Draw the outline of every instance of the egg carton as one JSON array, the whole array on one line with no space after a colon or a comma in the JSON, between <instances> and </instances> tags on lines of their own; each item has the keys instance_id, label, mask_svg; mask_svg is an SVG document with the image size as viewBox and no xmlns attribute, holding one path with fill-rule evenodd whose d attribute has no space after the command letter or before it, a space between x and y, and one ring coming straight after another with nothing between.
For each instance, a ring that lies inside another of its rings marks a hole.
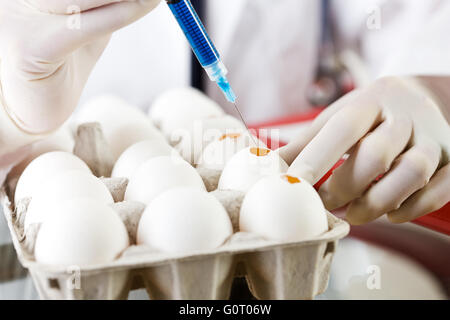
<instances>
[{"instance_id":1,"label":"egg carton","mask_svg":"<svg viewBox=\"0 0 450 320\"><path fill-rule=\"evenodd\" d=\"M220 172L203 169L198 170L204 181L207 188L223 205L229 214L235 232L220 248L182 254L170 254L158 251L151 247L135 244L138 222L145 208L143 204L137 202L123 201L128 180L120 178L102 178L105 184L111 192L115 201L112 206L122 219L128 231L131 245L115 260L109 263L82 267L74 266L51 266L42 264L34 260L34 244L40 225L31 225L24 234L23 222L30 199L23 199L14 206L13 199L15 181L7 181L0 191L0 198L18 258L22 265L29 270L41 299L126 299L131 290L145 288L151 299L229 299L232 284L234 277L246 277L250 291L257 299L312 299L326 290L328 282L331 263L339 241L349 233L349 224L327 212L329 231L309 240L293 242L284 242L269 240L250 233L238 232L239 211L245 194L240 192L216 190ZM74 153L85 161L98 176L107 175L111 172L112 164L108 149L98 124L83 124L78 129Z\"/></svg>"}]
</instances>

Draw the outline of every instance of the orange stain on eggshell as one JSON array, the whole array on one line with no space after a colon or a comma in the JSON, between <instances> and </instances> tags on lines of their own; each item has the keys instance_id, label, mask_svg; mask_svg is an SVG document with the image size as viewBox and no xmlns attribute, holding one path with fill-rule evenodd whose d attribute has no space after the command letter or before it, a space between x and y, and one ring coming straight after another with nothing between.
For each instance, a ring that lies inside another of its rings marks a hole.
<instances>
[{"instance_id":1,"label":"orange stain on eggshell","mask_svg":"<svg viewBox=\"0 0 450 320\"><path fill-rule=\"evenodd\" d=\"M224 134L221 138L220 136L219 141L222 141L228 138L233 139L237 139L242 136L241 135L240 133L235 133L231 134Z\"/></svg>"},{"instance_id":2,"label":"orange stain on eggshell","mask_svg":"<svg viewBox=\"0 0 450 320\"><path fill-rule=\"evenodd\" d=\"M284 175L283 177L285 180L291 184L294 184L301 183L301 180L299 178L287 175Z\"/></svg>"},{"instance_id":3,"label":"orange stain on eggshell","mask_svg":"<svg viewBox=\"0 0 450 320\"><path fill-rule=\"evenodd\" d=\"M250 152L255 155L258 156L267 156L271 151L272 150L262 148L252 147L254 148L250 148Z\"/></svg>"}]
</instances>

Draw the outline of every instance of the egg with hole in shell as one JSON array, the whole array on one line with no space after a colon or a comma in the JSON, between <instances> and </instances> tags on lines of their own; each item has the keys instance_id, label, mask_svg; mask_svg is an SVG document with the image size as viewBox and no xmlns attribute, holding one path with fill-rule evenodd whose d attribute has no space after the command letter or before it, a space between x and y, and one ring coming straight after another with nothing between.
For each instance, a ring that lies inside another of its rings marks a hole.
<instances>
[{"instance_id":1,"label":"egg with hole in shell","mask_svg":"<svg viewBox=\"0 0 450 320\"><path fill-rule=\"evenodd\" d=\"M35 250L35 256L37 262L49 265L79 266L80 267L110 262L116 259L129 245L128 233L125 226L117 213L109 206L93 199L78 198L60 202L58 206L54 206L49 214L51 218L42 224L36 239Z\"/></svg>"},{"instance_id":2,"label":"egg with hole in shell","mask_svg":"<svg viewBox=\"0 0 450 320\"><path fill-rule=\"evenodd\" d=\"M224 112L220 106L200 91L196 89L188 87L182 87L169 90L158 96L153 103L149 110L149 114L155 125L159 127L167 137L176 129L183 128L187 129L195 120L199 120L223 116Z\"/></svg>"},{"instance_id":3,"label":"egg with hole in shell","mask_svg":"<svg viewBox=\"0 0 450 320\"><path fill-rule=\"evenodd\" d=\"M327 231L328 227L327 213L322 201L317 192L308 182L300 178L293 176L283 174L265 177L261 179L253 185L247 193L243 201L240 212L239 225L240 231L253 233L272 240L287 241L300 241L313 238Z\"/></svg>"},{"instance_id":4,"label":"egg with hole in shell","mask_svg":"<svg viewBox=\"0 0 450 320\"><path fill-rule=\"evenodd\" d=\"M201 155L205 147L211 142L221 137L225 134L230 134L238 132L245 132L246 129L243 123L239 120L231 116L227 115L225 116L216 118L194 121L188 129L181 129L173 131L170 139L173 141L180 141L175 147L176 149L185 160L194 165L197 164L196 161Z\"/></svg>"},{"instance_id":5,"label":"egg with hole in shell","mask_svg":"<svg viewBox=\"0 0 450 320\"><path fill-rule=\"evenodd\" d=\"M177 253L187 253L195 251L213 249L223 245L226 240L232 235L233 231L230 219L226 211L219 201L212 195L204 191L197 188L175 188L159 195L146 209L139 223L137 240L138 244L143 244L155 248L164 252Z\"/></svg>"},{"instance_id":6,"label":"egg with hole in shell","mask_svg":"<svg viewBox=\"0 0 450 320\"><path fill-rule=\"evenodd\" d=\"M65 171L79 170L86 173L91 173L91 172L87 165L80 159L71 153L59 151L54 151L42 155L33 160L25 169L18 181L15 193L15 203L17 204L21 199L33 197L34 193L41 188L44 183L53 177Z\"/></svg>"},{"instance_id":7,"label":"egg with hole in shell","mask_svg":"<svg viewBox=\"0 0 450 320\"><path fill-rule=\"evenodd\" d=\"M131 146L123 152L113 167L112 177L122 177L130 179L135 171L147 160L160 156L179 156L178 152L167 143L159 139L152 139L139 142Z\"/></svg>"},{"instance_id":8,"label":"egg with hole in shell","mask_svg":"<svg viewBox=\"0 0 450 320\"><path fill-rule=\"evenodd\" d=\"M158 129L153 124L146 114L136 107L113 95L104 95L92 99L83 105L76 117L78 124L93 122L97 122L101 125L104 136L110 147L115 161L129 146L141 141L151 139L160 139L165 141L164 137Z\"/></svg>"},{"instance_id":9,"label":"egg with hole in shell","mask_svg":"<svg viewBox=\"0 0 450 320\"><path fill-rule=\"evenodd\" d=\"M195 187L201 190L206 190L204 183L198 172L188 163L180 157L160 156L146 161L135 171L130 180L125 193L125 201L137 201L146 204L151 203L153 199L163 192L176 187Z\"/></svg>"},{"instance_id":10,"label":"egg with hole in shell","mask_svg":"<svg viewBox=\"0 0 450 320\"><path fill-rule=\"evenodd\" d=\"M231 133L224 134L207 145L202 154L197 161L197 168L204 168L214 170L222 171L230 159L238 152L250 146L262 148L267 148L267 146L260 140L256 137L246 132L239 131Z\"/></svg>"},{"instance_id":11,"label":"egg with hole in shell","mask_svg":"<svg viewBox=\"0 0 450 320\"><path fill-rule=\"evenodd\" d=\"M73 170L64 172L55 176L44 183L35 193L29 204L25 218L24 225L26 231L29 226L34 223L42 223L49 219L49 213L58 211L54 207L58 207L60 202L71 199L78 198L92 198L103 204L111 204L115 202L109 190L103 182L98 178L89 173L84 172L77 170Z\"/></svg>"},{"instance_id":12,"label":"egg with hole in shell","mask_svg":"<svg viewBox=\"0 0 450 320\"><path fill-rule=\"evenodd\" d=\"M278 153L266 148L248 147L235 154L228 162L225 166L220 178L218 186L219 190L234 190L246 192L260 179L265 176L287 172L288 166L284 160L280 157Z\"/></svg>"}]
</instances>

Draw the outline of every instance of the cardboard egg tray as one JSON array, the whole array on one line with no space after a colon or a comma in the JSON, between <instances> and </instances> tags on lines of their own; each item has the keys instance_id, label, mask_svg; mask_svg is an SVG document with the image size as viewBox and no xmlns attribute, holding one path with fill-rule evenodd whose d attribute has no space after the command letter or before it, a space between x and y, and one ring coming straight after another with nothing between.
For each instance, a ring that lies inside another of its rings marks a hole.
<instances>
[{"instance_id":1,"label":"cardboard egg tray","mask_svg":"<svg viewBox=\"0 0 450 320\"><path fill-rule=\"evenodd\" d=\"M13 205L14 181L7 181L0 191L0 198L18 257L23 266L29 270L41 298L46 299L127 299L130 290L145 288L151 299L229 299L233 278L245 276L250 290L257 299L312 299L317 295L325 291L328 283L331 262L339 240L349 233L349 224L328 213L328 231L307 241L291 242L270 241L253 234L238 231L239 210L244 196L241 192L215 190L220 172L204 170L198 170L204 180L208 190L223 204L230 216L235 233L218 249L182 254L168 254L149 247L135 244L137 226L145 207L142 203L122 201L128 180L119 178L102 178L105 184L111 192L116 203L112 206L123 220L129 234L131 245L114 262L83 267L73 266L49 266L36 262L33 255L35 239L41 225L32 225L24 235L23 224L29 199L24 199L18 202L17 207ZM109 176L113 164L99 124L85 124L78 128L74 152L90 166L93 173L99 176Z\"/></svg>"}]
</instances>

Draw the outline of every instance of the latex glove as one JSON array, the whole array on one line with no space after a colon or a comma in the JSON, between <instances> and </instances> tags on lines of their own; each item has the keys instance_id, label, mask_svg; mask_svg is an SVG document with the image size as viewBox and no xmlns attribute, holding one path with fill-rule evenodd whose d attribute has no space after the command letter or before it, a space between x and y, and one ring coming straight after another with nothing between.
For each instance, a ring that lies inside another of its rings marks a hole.
<instances>
[{"instance_id":1,"label":"latex glove","mask_svg":"<svg viewBox=\"0 0 450 320\"><path fill-rule=\"evenodd\" d=\"M280 154L290 165L289 173L302 177L314 184L340 159L347 153L349 158L337 169L319 191L327 209L331 210L349 204L347 211L347 220L353 224L362 224L373 220L386 213L391 221L397 223L411 220L440 208L450 201L450 167L449 163L450 145L450 127L442 112L445 108L450 109L450 99L443 104L423 82L413 78L386 78L378 81L365 89L353 92L337 102L319 116L306 133L280 150ZM381 175L385 175L377 183L373 182Z\"/></svg>"},{"instance_id":2,"label":"latex glove","mask_svg":"<svg viewBox=\"0 0 450 320\"><path fill-rule=\"evenodd\" d=\"M9 172L14 166L26 158L29 154L31 150L31 146L26 146L16 150L15 152L11 153L0 158L0 187L4 182Z\"/></svg>"},{"instance_id":3,"label":"latex glove","mask_svg":"<svg viewBox=\"0 0 450 320\"><path fill-rule=\"evenodd\" d=\"M131 23L146 14L158 4L159 0L6 0L0 2L0 163L6 163L6 154L12 154L18 149L42 137L61 126L74 110L90 73L106 46L112 32Z\"/></svg>"}]
</instances>

